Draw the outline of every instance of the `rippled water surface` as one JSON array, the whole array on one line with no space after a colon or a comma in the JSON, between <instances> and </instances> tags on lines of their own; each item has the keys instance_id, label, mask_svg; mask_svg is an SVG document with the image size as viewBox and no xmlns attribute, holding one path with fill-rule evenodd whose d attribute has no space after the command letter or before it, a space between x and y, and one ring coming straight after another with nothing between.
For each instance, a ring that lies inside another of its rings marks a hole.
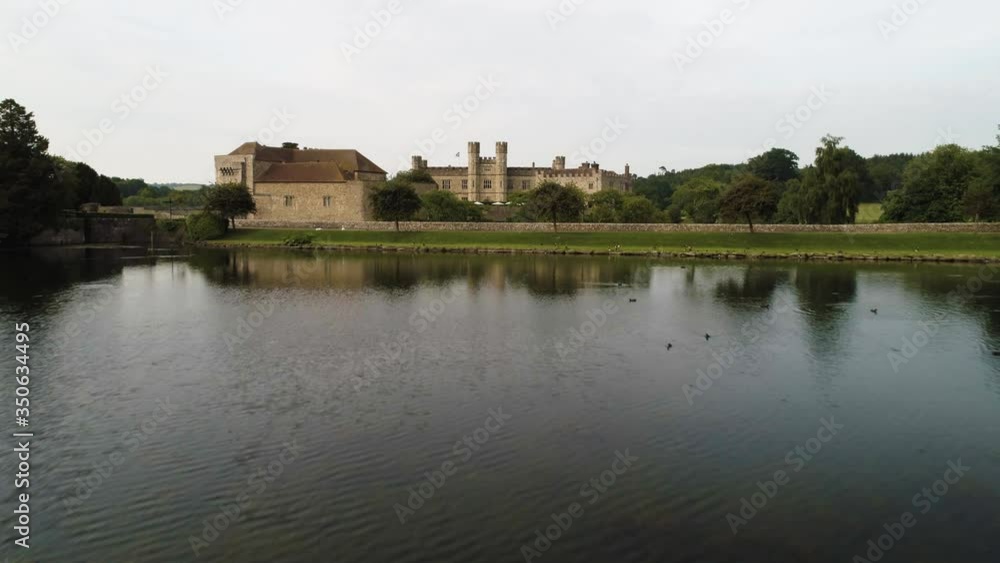
<instances>
[{"instance_id":1,"label":"rippled water surface","mask_svg":"<svg viewBox=\"0 0 1000 563\"><path fill-rule=\"evenodd\" d=\"M151 258L118 250L68 249L0 257L0 363L12 374L14 322L31 324L33 459L31 557L11 549L12 526L2 527L3 555L14 561L313 561L420 562L526 561L851 561L909 511L915 519L881 561L996 562L1000 539L1000 349L1000 272L979 266L670 262L607 258L362 255L276 251L199 251L189 256ZM4 522L13 510L11 447L2 447ZM11 413L13 385L9 377L0 392L4 413Z\"/></svg>"}]
</instances>

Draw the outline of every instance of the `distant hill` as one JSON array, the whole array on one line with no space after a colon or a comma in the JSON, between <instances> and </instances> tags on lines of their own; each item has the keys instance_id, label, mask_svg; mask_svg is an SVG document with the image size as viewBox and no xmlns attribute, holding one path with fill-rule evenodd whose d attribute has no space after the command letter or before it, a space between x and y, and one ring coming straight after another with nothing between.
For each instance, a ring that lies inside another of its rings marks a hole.
<instances>
[{"instance_id":1,"label":"distant hill","mask_svg":"<svg viewBox=\"0 0 1000 563\"><path fill-rule=\"evenodd\" d=\"M195 191L199 190L205 186L198 184L170 183L154 183L150 186L157 187L162 187L180 191Z\"/></svg>"}]
</instances>

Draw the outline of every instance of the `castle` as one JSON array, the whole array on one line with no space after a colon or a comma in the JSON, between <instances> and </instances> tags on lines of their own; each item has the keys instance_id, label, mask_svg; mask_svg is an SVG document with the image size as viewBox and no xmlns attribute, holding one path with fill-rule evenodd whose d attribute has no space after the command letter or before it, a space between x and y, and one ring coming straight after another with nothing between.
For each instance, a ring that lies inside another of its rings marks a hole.
<instances>
[{"instance_id":1,"label":"castle","mask_svg":"<svg viewBox=\"0 0 1000 563\"><path fill-rule=\"evenodd\" d=\"M387 173L356 150L301 149L292 143L278 149L248 141L229 154L215 157L216 184L245 184L256 202L257 212L253 218L260 221L309 221L348 222L372 220L367 196L370 190L387 179Z\"/></svg>"},{"instance_id":2,"label":"castle","mask_svg":"<svg viewBox=\"0 0 1000 563\"><path fill-rule=\"evenodd\" d=\"M256 201L257 211L252 220L279 223L348 223L374 220L368 198L372 190L387 179L387 172L356 150L301 149L293 143L278 147L271 147L248 141L228 154L215 157L216 184L244 184ZM589 194L604 190L631 191L635 178L626 164L624 174L602 170L597 163L583 163L579 168L567 169L565 156L556 157L551 167L508 167L507 142L497 142L496 157L480 157L480 143L472 141L469 145L468 167L428 167L426 160L419 156L412 157L413 171L427 171L435 182L414 186L420 194L437 189L450 191L463 200L479 202L508 202L512 193L531 190L544 182L554 182L563 185L574 185Z\"/></svg>"},{"instance_id":3,"label":"castle","mask_svg":"<svg viewBox=\"0 0 1000 563\"><path fill-rule=\"evenodd\" d=\"M412 156L412 171L426 171L433 178L439 189L446 190L456 194L461 199L471 201L507 202L514 192L531 190L544 182L553 182L563 185L574 185L589 194L604 190L631 191L634 181L627 164L623 174L602 170L598 163L585 162L579 168L566 169L566 156L556 156L551 167L514 167L508 167L508 146L506 142L496 142L496 157L481 157L479 142L469 142L468 147L468 167L428 167L427 161L421 156Z\"/></svg>"}]
</instances>

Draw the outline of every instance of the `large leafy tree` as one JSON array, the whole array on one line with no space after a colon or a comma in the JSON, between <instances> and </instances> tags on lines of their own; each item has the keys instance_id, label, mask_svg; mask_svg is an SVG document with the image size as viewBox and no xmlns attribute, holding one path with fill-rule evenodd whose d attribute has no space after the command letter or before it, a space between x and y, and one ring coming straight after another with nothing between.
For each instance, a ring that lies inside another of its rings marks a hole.
<instances>
[{"instance_id":1,"label":"large leafy tree","mask_svg":"<svg viewBox=\"0 0 1000 563\"><path fill-rule=\"evenodd\" d=\"M916 156L911 154L900 153L887 155L875 155L866 160L867 168L871 181L862 188L861 201L866 202L879 202L883 200L888 192L897 189L901 186L905 168Z\"/></svg>"},{"instance_id":2,"label":"large leafy tree","mask_svg":"<svg viewBox=\"0 0 1000 563\"><path fill-rule=\"evenodd\" d=\"M246 186L241 184L224 184L210 187L206 193L205 202L205 210L216 214L226 220L227 225L230 224L235 230L235 219L244 218L257 211L255 201Z\"/></svg>"},{"instance_id":3,"label":"large leafy tree","mask_svg":"<svg viewBox=\"0 0 1000 563\"><path fill-rule=\"evenodd\" d=\"M862 187L869 179L864 159L849 147L841 146L843 138L828 135L822 139L822 145L816 149L816 162L804 172L802 182L803 197L802 202L808 223L817 224L835 224L854 223L857 214Z\"/></svg>"},{"instance_id":4,"label":"large leafy tree","mask_svg":"<svg viewBox=\"0 0 1000 563\"><path fill-rule=\"evenodd\" d=\"M378 187L372 190L369 196L369 201L374 215L377 220L394 222L396 231L400 231L399 222L411 220L422 207L422 200L412 186L410 178L401 174Z\"/></svg>"},{"instance_id":5,"label":"large leafy tree","mask_svg":"<svg viewBox=\"0 0 1000 563\"><path fill-rule=\"evenodd\" d=\"M99 174L87 164L68 161L60 157L54 157L57 167L59 180L72 199L72 207L76 208L86 203L96 203L106 206L116 206L122 204L122 197L117 184L111 178Z\"/></svg>"},{"instance_id":6,"label":"large leafy tree","mask_svg":"<svg viewBox=\"0 0 1000 563\"><path fill-rule=\"evenodd\" d=\"M119 192L122 198L138 195L141 190L148 187L148 184L142 179L126 179L115 177L111 180L118 186Z\"/></svg>"},{"instance_id":7,"label":"large leafy tree","mask_svg":"<svg viewBox=\"0 0 1000 563\"><path fill-rule=\"evenodd\" d=\"M695 223L715 224L719 217L721 195L724 190L724 183L704 177L699 177L685 183L674 193L672 207L670 213L674 215L685 214Z\"/></svg>"},{"instance_id":8,"label":"large leafy tree","mask_svg":"<svg viewBox=\"0 0 1000 563\"><path fill-rule=\"evenodd\" d=\"M652 175L647 178L640 178L636 179L633 189L634 193L645 197L651 201L660 209L665 209L670 205L672 196L674 192L674 179L667 175L664 168L664 174Z\"/></svg>"},{"instance_id":9,"label":"large leafy tree","mask_svg":"<svg viewBox=\"0 0 1000 563\"><path fill-rule=\"evenodd\" d=\"M582 191L573 185L564 186L555 182L547 181L542 183L528 194L528 204L532 214L540 219L544 218L552 222L554 230L558 230L558 222L574 222L579 221L586 207L586 199Z\"/></svg>"},{"instance_id":10,"label":"large leafy tree","mask_svg":"<svg viewBox=\"0 0 1000 563\"><path fill-rule=\"evenodd\" d=\"M956 145L942 145L930 153L918 156L906 167L901 187L888 195L885 205L885 215L890 221L905 222L954 222L963 220L963 199L976 177L976 157L972 152Z\"/></svg>"},{"instance_id":11,"label":"large leafy tree","mask_svg":"<svg viewBox=\"0 0 1000 563\"><path fill-rule=\"evenodd\" d=\"M965 215L976 222L983 221L991 221L996 219L1000 211L994 187L984 178L980 177L973 181L963 196L962 203L962 209Z\"/></svg>"},{"instance_id":12,"label":"large leafy tree","mask_svg":"<svg viewBox=\"0 0 1000 563\"><path fill-rule=\"evenodd\" d=\"M55 163L47 153L49 141L39 134L32 114L12 99L0 101L0 241L21 242L58 221L60 212L70 204L67 194L58 181Z\"/></svg>"},{"instance_id":13,"label":"large leafy tree","mask_svg":"<svg viewBox=\"0 0 1000 563\"><path fill-rule=\"evenodd\" d=\"M1000 219L1000 134L997 138L997 146L987 146L976 154L977 161L976 174L963 198L963 206L966 216L976 221L992 221Z\"/></svg>"},{"instance_id":14,"label":"large leafy tree","mask_svg":"<svg viewBox=\"0 0 1000 563\"><path fill-rule=\"evenodd\" d=\"M633 195L624 198L622 205L621 217L620 222L627 223L644 224L661 222L663 215L654 203L645 197L637 195Z\"/></svg>"},{"instance_id":15,"label":"large leafy tree","mask_svg":"<svg viewBox=\"0 0 1000 563\"><path fill-rule=\"evenodd\" d=\"M801 181L797 180L793 180L786 183L784 190L779 200L776 213L773 220L778 223L797 224L806 224L809 219L809 209L806 203L806 195Z\"/></svg>"},{"instance_id":16,"label":"large leafy tree","mask_svg":"<svg viewBox=\"0 0 1000 563\"><path fill-rule=\"evenodd\" d=\"M722 196L721 203L721 213L723 218L731 220L739 218L747 221L750 231L754 232L754 221L762 222L770 220L777 210L779 198L773 183L753 175L748 174L737 179Z\"/></svg>"},{"instance_id":17,"label":"large leafy tree","mask_svg":"<svg viewBox=\"0 0 1000 563\"><path fill-rule=\"evenodd\" d=\"M593 223L616 223L621 222L621 216L625 199L625 194L617 190L603 190L589 196L588 201L588 208L585 215L585 221Z\"/></svg>"},{"instance_id":18,"label":"large leafy tree","mask_svg":"<svg viewBox=\"0 0 1000 563\"><path fill-rule=\"evenodd\" d=\"M800 173L799 166L799 157L794 153L786 149L774 148L749 160L747 166L750 173L757 177L771 182L784 183L790 180L798 178Z\"/></svg>"},{"instance_id":19,"label":"large leafy tree","mask_svg":"<svg viewBox=\"0 0 1000 563\"><path fill-rule=\"evenodd\" d=\"M122 198L118 188L112 179L104 175L100 175L97 184L95 185L91 195L92 199L101 205L110 206L118 206L122 204Z\"/></svg>"}]
</instances>

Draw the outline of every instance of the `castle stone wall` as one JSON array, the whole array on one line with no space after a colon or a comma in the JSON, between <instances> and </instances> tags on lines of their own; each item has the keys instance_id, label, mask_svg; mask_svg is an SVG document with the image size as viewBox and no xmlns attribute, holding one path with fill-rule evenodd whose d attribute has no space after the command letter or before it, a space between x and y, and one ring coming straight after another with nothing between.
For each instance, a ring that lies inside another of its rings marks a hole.
<instances>
[{"instance_id":1,"label":"castle stone wall","mask_svg":"<svg viewBox=\"0 0 1000 563\"><path fill-rule=\"evenodd\" d=\"M371 188L366 183L354 181L345 183L258 183L254 195L257 206L257 213L253 219L263 221L294 222L354 222L371 220L372 216L369 208L367 194ZM286 205L286 197L290 198L290 205Z\"/></svg>"},{"instance_id":2,"label":"castle stone wall","mask_svg":"<svg viewBox=\"0 0 1000 563\"><path fill-rule=\"evenodd\" d=\"M1000 223L927 223L921 224L810 225L755 225L754 230L759 233L829 233L876 234L911 233L1000 233ZM750 232L746 224L621 224L565 223L558 225L558 232L635 232L690 233L704 232L731 233ZM442 231L519 232L553 232L552 223L507 223L495 222L473 223L401 222L401 230L415 232ZM331 230L372 231L384 231L395 230L394 224L386 222L299 222L246 220L237 222L238 226L249 228L321 228Z\"/></svg>"}]
</instances>

